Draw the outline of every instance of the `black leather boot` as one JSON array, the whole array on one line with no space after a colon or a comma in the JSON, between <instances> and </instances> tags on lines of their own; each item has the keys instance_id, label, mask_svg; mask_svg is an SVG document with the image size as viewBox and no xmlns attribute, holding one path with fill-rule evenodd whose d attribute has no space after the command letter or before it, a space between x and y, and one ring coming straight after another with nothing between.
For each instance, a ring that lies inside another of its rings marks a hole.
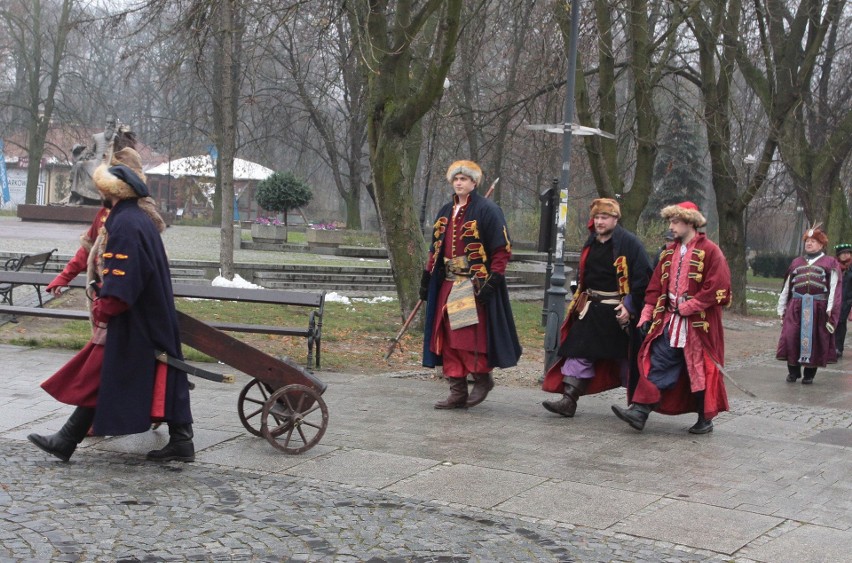
<instances>
[{"instance_id":1,"label":"black leather boot","mask_svg":"<svg viewBox=\"0 0 852 563\"><path fill-rule=\"evenodd\" d=\"M698 412L698 418L696 423L688 429L688 432L694 434L706 434L713 431L713 425L712 421L705 418L704 411L704 405L705 391L700 391L696 393L695 392Z\"/></svg>"},{"instance_id":2,"label":"black leather boot","mask_svg":"<svg viewBox=\"0 0 852 563\"><path fill-rule=\"evenodd\" d=\"M48 436L33 434L27 436L28 440L44 451L51 454L65 462L69 460L78 445L85 437L94 419L95 409L86 407L77 407L61 429L55 434Z\"/></svg>"},{"instance_id":3,"label":"black leather boot","mask_svg":"<svg viewBox=\"0 0 852 563\"><path fill-rule=\"evenodd\" d=\"M629 408L625 409L616 405L612 405L612 411L622 420L626 422L635 429L642 431L649 415L653 410L652 405L633 403Z\"/></svg>"},{"instance_id":4,"label":"black leather boot","mask_svg":"<svg viewBox=\"0 0 852 563\"><path fill-rule=\"evenodd\" d=\"M576 411L578 398L583 395L589 383L589 379L582 379L571 377L564 383L563 396L560 400L552 401L545 401L541 404L549 411L567 417L573 417Z\"/></svg>"},{"instance_id":5,"label":"black leather boot","mask_svg":"<svg viewBox=\"0 0 852 563\"><path fill-rule=\"evenodd\" d=\"M804 370L804 376L802 380L802 384L812 384L815 377L816 371L817 373L817 368L813 367L805 367Z\"/></svg>"},{"instance_id":6,"label":"black leather boot","mask_svg":"<svg viewBox=\"0 0 852 563\"><path fill-rule=\"evenodd\" d=\"M487 373L476 373L472 374L474 379L474 384L466 403L466 407L472 407L477 405L484 401L488 394L494 387L494 382L491 372Z\"/></svg>"},{"instance_id":7,"label":"black leather boot","mask_svg":"<svg viewBox=\"0 0 852 563\"><path fill-rule=\"evenodd\" d=\"M801 365L788 365L788 374L785 380L789 383L794 383L802 376Z\"/></svg>"},{"instance_id":8,"label":"black leather boot","mask_svg":"<svg viewBox=\"0 0 852 563\"><path fill-rule=\"evenodd\" d=\"M447 377L450 387L450 394L445 400L435 403L434 409L446 409L463 408L467 406L468 392L467 381L466 377L454 378Z\"/></svg>"},{"instance_id":9,"label":"black leather boot","mask_svg":"<svg viewBox=\"0 0 852 563\"><path fill-rule=\"evenodd\" d=\"M194 435L191 424L179 424L169 423L168 425L170 438L168 444L163 449L148 451L146 458L151 461L170 461L193 462L195 459L194 445L192 440Z\"/></svg>"}]
</instances>

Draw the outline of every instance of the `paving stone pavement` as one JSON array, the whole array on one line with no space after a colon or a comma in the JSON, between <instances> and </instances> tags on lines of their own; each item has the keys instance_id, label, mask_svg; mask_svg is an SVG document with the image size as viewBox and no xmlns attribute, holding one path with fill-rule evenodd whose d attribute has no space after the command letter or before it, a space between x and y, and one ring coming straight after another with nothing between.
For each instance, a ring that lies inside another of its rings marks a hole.
<instances>
[{"instance_id":1,"label":"paving stone pavement","mask_svg":"<svg viewBox=\"0 0 852 563\"><path fill-rule=\"evenodd\" d=\"M70 358L70 352L0 346L0 449L0 561L662 561L813 562L850 560L852 534L852 357L819 371L814 385L785 384L786 369L768 353L726 366L730 375L760 399L750 398L729 383L731 411L716 418L714 433L700 437L686 433L695 416L668 417L652 414L644 432L635 432L613 416L609 405L625 402L623 391L584 397L573 420L546 413L539 402L553 397L531 388L498 386L483 404L468 410L435 411L431 404L446 395L446 385L416 372L370 375L317 372L329 386L324 395L330 414L328 430L318 445L299 456L287 456L245 430L236 414L239 392L249 379L239 373L236 386L199 381L192 394L197 462L189 464L145 462L144 453L167 442L165 428L133 436L86 439L68 464L57 461L26 441L27 433L55 433L73 409L50 398L37 385ZM50 248L66 243L72 253L81 227L39 225L29 230L0 221L0 229L16 245ZM198 241L182 238L173 252L217 256L215 239L205 233ZM200 230L170 229L169 237L197 236ZM748 338L747 325L726 333L735 338ZM207 370L231 371L221 365L206 365Z\"/></svg>"},{"instance_id":2,"label":"paving stone pavement","mask_svg":"<svg viewBox=\"0 0 852 563\"><path fill-rule=\"evenodd\" d=\"M813 387L785 384L778 365L763 357L735 372L754 389L774 388L772 400L747 399L731 388L732 410L717 418L715 432L704 437L687 434L693 416L669 417L652 415L644 432L634 432L611 414L609 405L625 400L617 390L583 399L574 420L549 415L539 405L545 394L530 388L497 387L482 405L469 410L435 411L430 404L447 392L444 383L419 377L317 373L329 386L324 396L330 412L328 431L318 445L301 455L289 456L244 430L235 410L239 391L250 379L239 373L236 386L199 381L193 393L197 455L196 463L147 463L143 453L166 442L165 428L127 437L87 438L68 464L51 458L26 441L26 434L56 432L72 409L44 394L37 384L71 357L68 352L0 346L0 360L6 376L0 383L0 561L763 561L770 562L847 560L852 546L852 374L840 364L820 372ZM824 398L832 407L800 403L802 393ZM222 365L207 365L210 370L230 371Z\"/></svg>"}]
</instances>

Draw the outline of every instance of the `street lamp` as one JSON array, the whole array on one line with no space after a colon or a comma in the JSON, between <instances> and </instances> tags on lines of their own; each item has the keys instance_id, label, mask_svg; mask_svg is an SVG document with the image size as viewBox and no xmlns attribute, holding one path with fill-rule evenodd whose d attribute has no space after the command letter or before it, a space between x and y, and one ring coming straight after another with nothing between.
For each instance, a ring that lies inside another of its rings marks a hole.
<instances>
[{"instance_id":1,"label":"street lamp","mask_svg":"<svg viewBox=\"0 0 852 563\"><path fill-rule=\"evenodd\" d=\"M564 247L570 177L571 144L573 135L599 135L614 139L614 135L595 128L581 126L573 122L578 31L579 23L579 1L575 0L571 4L571 30L569 44L564 122L557 125L528 125L529 129L563 134L562 166L559 182L559 204L556 222L556 240L554 250L554 268L550 278L550 283L545 296L545 372L555 360L559 343L559 331L563 321L565 312L566 291L565 260Z\"/></svg>"},{"instance_id":2,"label":"street lamp","mask_svg":"<svg viewBox=\"0 0 852 563\"><path fill-rule=\"evenodd\" d=\"M750 198L748 198L748 190L750 186L750 178L752 166L757 161L753 154L750 153L745 156L743 160L746 170L746 179L744 195L746 197L745 206L744 241L744 245L746 253L746 260L748 263L748 234L749 212Z\"/></svg>"},{"instance_id":3,"label":"street lamp","mask_svg":"<svg viewBox=\"0 0 852 563\"><path fill-rule=\"evenodd\" d=\"M441 103L445 92L449 89L451 83L449 79L445 77L443 84L443 92L441 96L437 101L434 114L430 124L430 134L428 143L426 163L426 169L424 181L424 190L420 214L420 220L421 230L425 229L426 217L426 212L428 200L429 187L434 150L435 140L437 132L437 125Z\"/></svg>"}]
</instances>

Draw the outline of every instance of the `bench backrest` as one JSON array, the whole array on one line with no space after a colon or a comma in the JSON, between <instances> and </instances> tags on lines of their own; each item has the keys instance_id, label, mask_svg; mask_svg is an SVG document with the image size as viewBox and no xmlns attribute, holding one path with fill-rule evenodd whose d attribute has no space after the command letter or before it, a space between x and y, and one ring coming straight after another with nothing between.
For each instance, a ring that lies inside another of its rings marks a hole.
<instances>
[{"instance_id":1,"label":"bench backrest","mask_svg":"<svg viewBox=\"0 0 852 563\"><path fill-rule=\"evenodd\" d=\"M325 296L324 292L318 293L269 289L262 289L231 287L222 287L185 283L173 283L173 292L176 297L188 297L229 301L237 301L320 307L323 306Z\"/></svg>"},{"instance_id":2,"label":"bench backrest","mask_svg":"<svg viewBox=\"0 0 852 563\"><path fill-rule=\"evenodd\" d=\"M258 289L208 286L186 283L173 283L173 292L176 297L186 297L232 301L240 301L289 305L299 305L309 307L323 307L325 299L325 293L317 293L270 289ZM0 281L4 281L19 284L31 284L46 285L51 282L54 276L48 273L16 272L0 272ZM69 282L70 287L85 287L85 277L81 275Z\"/></svg>"},{"instance_id":3,"label":"bench backrest","mask_svg":"<svg viewBox=\"0 0 852 563\"><path fill-rule=\"evenodd\" d=\"M57 249L55 248L50 251L31 255L24 255L18 258L11 258L7 260L4 267L8 271L20 271L25 268L30 268L39 272L44 272L46 266L53 254Z\"/></svg>"}]
</instances>

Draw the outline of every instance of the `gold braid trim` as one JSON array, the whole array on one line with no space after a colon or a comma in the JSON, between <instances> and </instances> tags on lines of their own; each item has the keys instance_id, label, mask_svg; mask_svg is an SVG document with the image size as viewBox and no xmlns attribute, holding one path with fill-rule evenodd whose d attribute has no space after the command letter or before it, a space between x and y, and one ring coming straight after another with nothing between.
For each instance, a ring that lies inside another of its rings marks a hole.
<instances>
[{"instance_id":1,"label":"gold braid trim","mask_svg":"<svg viewBox=\"0 0 852 563\"><path fill-rule=\"evenodd\" d=\"M627 257L622 255L617 258L614 263L618 277L618 290L621 295L626 295L630 293L629 276Z\"/></svg>"}]
</instances>

